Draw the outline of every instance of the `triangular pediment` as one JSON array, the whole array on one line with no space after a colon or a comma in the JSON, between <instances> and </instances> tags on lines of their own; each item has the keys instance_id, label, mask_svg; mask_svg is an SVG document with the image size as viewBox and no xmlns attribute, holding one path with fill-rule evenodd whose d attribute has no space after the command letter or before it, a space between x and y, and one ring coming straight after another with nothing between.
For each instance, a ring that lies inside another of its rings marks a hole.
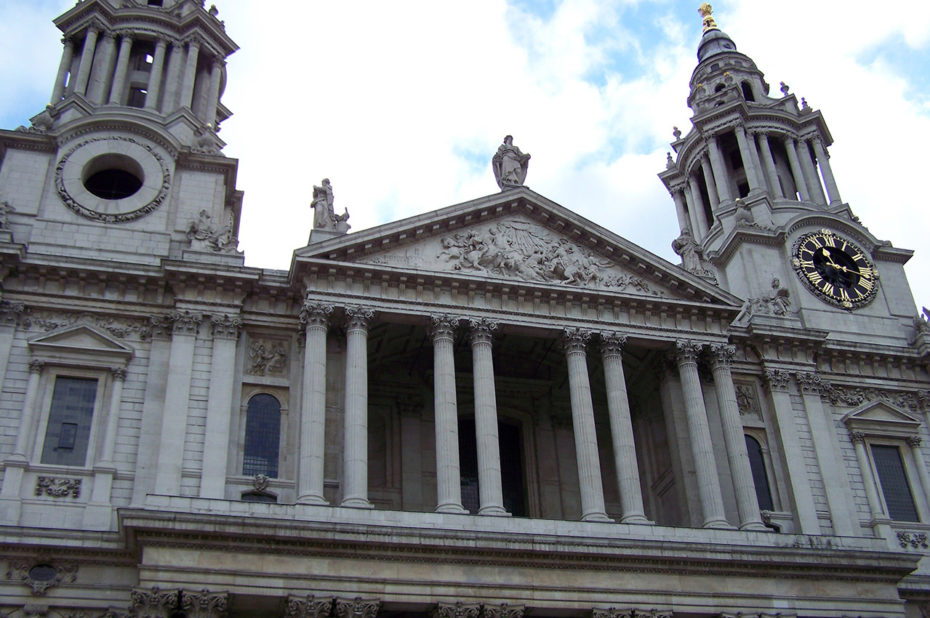
<instances>
[{"instance_id":1,"label":"triangular pediment","mask_svg":"<svg viewBox=\"0 0 930 618\"><path fill-rule=\"evenodd\" d=\"M920 420L896 406L885 401L878 400L867 403L846 414L842 420L852 431L860 431L872 435L909 435L916 434L921 424Z\"/></svg>"},{"instance_id":2,"label":"triangular pediment","mask_svg":"<svg viewBox=\"0 0 930 618\"><path fill-rule=\"evenodd\" d=\"M310 245L295 252L295 267L308 260L321 260L438 276L582 289L605 293L713 303L740 307L741 301L723 290L526 188L520 188Z\"/></svg>"},{"instance_id":3,"label":"triangular pediment","mask_svg":"<svg viewBox=\"0 0 930 618\"><path fill-rule=\"evenodd\" d=\"M73 325L36 337L28 342L30 349L35 353L40 353L54 357L60 357L101 356L125 359L132 357L133 349L127 345L117 340L108 334L88 325Z\"/></svg>"}]
</instances>

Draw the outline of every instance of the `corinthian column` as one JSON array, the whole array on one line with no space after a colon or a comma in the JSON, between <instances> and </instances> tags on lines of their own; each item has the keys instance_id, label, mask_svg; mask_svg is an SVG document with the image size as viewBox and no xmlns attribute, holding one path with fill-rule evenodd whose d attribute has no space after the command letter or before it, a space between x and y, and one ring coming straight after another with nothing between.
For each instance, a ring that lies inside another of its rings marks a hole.
<instances>
[{"instance_id":1,"label":"corinthian column","mask_svg":"<svg viewBox=\"0 0 930 618\"><path fill-rule=\"evenodd\" d=\"M130 35L122 35L117 59L115 72L111 88L109 99L109 104L118 104L121 102L126 80L128 75L130 56L131 58L132 39Z\"/></svg>"},{"instance_id":2,"label":"corinthian column","mask_svg":"<svg viewBox=\"0 0 930 618\"><path fill-rule=\"evenodd\" d=\"M456 513L467 513L462 504L456 391L453 347L454 341L454 331L459 319L442 315L432 316L431 333L434 349L434 394L437 494L437 512Z\"/></svg>"},{"instance_id":3,"label":"corinthian column","mask_svg":"<svg viewBox=\"0 0 930 618\"><path fill-rule=\"evenodd\" d=\"M702 526L716 528L730 528L726 520L719 480L716 469L716 455L711 439L707 417L697 366L697 358L702 345L688 340L678 340L676 344L678 365L688 422L689 434L698 483L699 494L704 520Z\"/></svg>"},{"instance_id":4,"label":"corinthian column","mask_svg":"<svg viewBox=\"0 0 930 618\"><path fill-rule=\"evenodd\" d=\"M92 65L98 36L100 31L98 26L94 25L88 28L84 41L77 73L75 80L74 92L78 94L85 95Z\"/></svg>"},{"instance_id":5,"label":"corinthian column","mask_svg":"<svg viewBox=\"0 0 930 618\"><path fill-rule=\"evenodd\" d=\"M712 346L713 360L712 369L716 393L719 406L728 461L733 482L741 529L766 530L761 517L751 469L730 367L735 351L735 346L724 344L716 344Z\"/></svg>"},{"instance_id":6,"label":"corinthian column","mask_svg":"<svg viewBox=\"0 0 930 618\"><path fill-rule=\"evenodd\" d=\"M70 70L73 58L74 46L73 41L67 37L62 40L64 46L55 82L51 99L51 104L53 105L59 102L62 98L64 94L66 85L67 77Z\"/></svg>"},{"instance_id":7,"label":"corinthian column","mask_svg":"<svg viewBox=\"0 0 930 618\"><path fill-rule=\"evenodd\" d=\"M331 305L306 301L300 313L300 322L305 325L304 363L302 378L299 439L298 482L298 503L309 504L327 504L324 494L324 465L326 398L326 353L328 317L334 309Z\"/></svg>"},{"instance_id":8,"label":"corinthian column","mask_svg":"<svg viewBox=\"0 0 930 618\"><path fill-rule=\"evenodd\" d=\"M373 508L367 497L368 481L368 424L367 327L375 312L365 307L346 307L347 320L345 398L344 460L343 472L344 476L342 507Z\"/></svg>"},{"instance_id":9,"label":"corinthian column","mask_svg":"<svg viewBox=\"0 0 930 618\"><path fill-rule=\"evenodd\" d=\"M230 419L232 415L236 353L236 349L241 321L238 317L233 317L223 314L218 314L211 317L213 337L211 368L204 443L203 464L201 478L200 497L220 499L225 498L225 492L229 441Z\"/></svg>"},{"instance_id":10,"label":"corinthian column","mask_svg":"<svg viewBox=\"0 0 930 618\"><path fill-rule=\"evenodd\" d=\"M583 521L612 521L607 517L605 508L592 400L586 358L586 344L591 332L577 328L567 328L564 332L564 343L567 361L572 414Z\"/></svg>"},{"instance_id":11,"label":"corinthian column","mask_svg":"<svg viewBox=\"0 0 930 618\"><path fill-rule=\"evenodd\" d=\"M195 36L190 38L187 43L188 47L180 93L179 107L192 107L192 100L196 76L197 62L201 41Z\"/></svg>"},{"instance_id":12,"label":"corinthian column","mask_svg":"<svg viewBox=\"0 0 930 618\"><path fill-rule=\"evenodd\" d=\"M838 189L829 161L829 157L821 139L818 137L812 140L815 155L821 171L827 190L830 205L837 205L842 203Z\"/></svg>"},{"instance_id":13,"label":"corinthian column","mask_svg":"<svg viewBox=\"0 0 930 618\"><path fill-rule=\"evenodd\" d=\"M626 336L615 333L601 333L602 344L601 349L605 378L607 399L614 456L622 510L621 523L653 524L645 517L642 497L634 437L627 391L622 363L622 351L626 341Z\"/></svg>"},{"instance_id":14,"label":"corinthian column","mask_svg":"<svg viewBox=\"0 0 930 618\"><path fill-rule=\"evenodd\" d=\"M501 470L495 385L492 352L492 333L497 327L497 323L484 319L470 319L473 362L476 436L479 482L480 515L509 515L503 505Z\"/></svg>"}]
</instances>

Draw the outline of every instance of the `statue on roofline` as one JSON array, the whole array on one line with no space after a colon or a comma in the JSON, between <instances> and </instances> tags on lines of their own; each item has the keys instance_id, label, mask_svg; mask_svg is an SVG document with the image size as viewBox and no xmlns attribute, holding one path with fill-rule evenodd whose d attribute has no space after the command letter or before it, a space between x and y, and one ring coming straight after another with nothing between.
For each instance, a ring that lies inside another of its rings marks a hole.
<instances>
[{"instance_id":1,"label":"statue on roofline","mask_svg":"<svg viewBox=\"0 0 930 618\"><path fill-rule=\"evenodd\" d=\"M530 155L522 153L519 148L513 145L513 137L508 134L492 159L492 166L496 180L501 190L523 186L526 177Z\"/></svg>"},{"instance_id":2,"label":"statue on roofline","mask_svg":"<svg viewBox=\"0 0 930 618\"><path fill-rule=\"evenodd\" d=\"M347 208L342 215L336 215L334 211L334 196L332 187L329 178L324 178L320 186L314 186L311 207L314 211L313 229L318 229L344 233L348 231L350 226L347 222L349 215Z\"/></svg>"}]
</instances>

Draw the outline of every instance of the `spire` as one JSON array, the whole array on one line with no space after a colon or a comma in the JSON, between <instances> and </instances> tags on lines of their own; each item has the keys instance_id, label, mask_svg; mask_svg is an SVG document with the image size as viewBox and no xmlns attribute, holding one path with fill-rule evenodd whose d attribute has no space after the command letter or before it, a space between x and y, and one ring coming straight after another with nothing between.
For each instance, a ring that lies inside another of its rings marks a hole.
<instances>
[{"instance_id":1,"label":"spire","mask_svg":"<svg viewBox=\"0 0 930 618\"><path fill-rule=\"evenodd\" d=\"M719 29L715 20L712 14L712 6L708 3L702 3L698 9L699 14L702 16L703 36L698 48L698 60L703 61L713 55L726 52L736 52L736 46L732 39L725 33Z\"/></svg>"}]
</instances>

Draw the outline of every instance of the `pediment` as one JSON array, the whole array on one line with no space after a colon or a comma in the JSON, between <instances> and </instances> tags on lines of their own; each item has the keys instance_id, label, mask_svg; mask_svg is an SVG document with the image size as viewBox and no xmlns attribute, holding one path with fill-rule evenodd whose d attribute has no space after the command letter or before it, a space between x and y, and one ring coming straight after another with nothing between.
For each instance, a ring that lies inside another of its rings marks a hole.
<instances>
[{"instance_id":1,"label":"pediment","mask_svg":"<svg viewBox=\"0 0 930 618\"><path fill-rule=\"evenodd\" d=\"M842 420L852 431L859 431L873 435L897 435L904 436L916 434L921 424L920 420L888 402L879 400L867 403L846 414Z\"/></svg>"},{"instance_id":2,"label":"pediment","mask_svg":"<svg viewBox=\"0 0 930 618\"><path fill-rule=\"evenodd\" d=\"M581 288L589 291L740 306L739 299L615 234L524 187L314 244L295 252L296 265L305 260L323 260L446 277L503 281L519 284Z\"/></svg>"},{"instance_id":3,"label":"pediment","mask_svg":"<svg viewBox=\"0 0 930 618\"><path fill-rule=\"evenodd\" d=\"M30 340L27 344L34 354L40 354L55 359L66 357L71 358L94 358L107 357L116 359L127 360L133 356L133 349L110 335L91 326L78 324L70 326L44 334Z\"/></svg>"}]
</instances>

